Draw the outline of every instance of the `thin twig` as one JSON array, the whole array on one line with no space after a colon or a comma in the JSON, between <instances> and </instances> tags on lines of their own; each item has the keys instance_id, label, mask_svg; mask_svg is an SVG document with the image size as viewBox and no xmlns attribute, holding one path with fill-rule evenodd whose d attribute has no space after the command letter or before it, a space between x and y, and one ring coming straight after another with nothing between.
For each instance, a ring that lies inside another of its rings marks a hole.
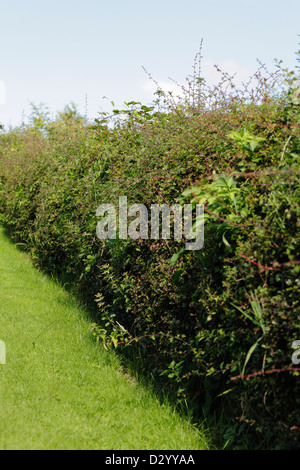
<instances>
[{"instance_id":1,"label":"thin twig","mask_svg":"<svg viewBox=\"0 0 300 470\"><path fill-rule=\"evenodd\" d=\"M286 367L288 368L278 369L273 369L265 371L257 371L251 374L245 375L242 374L242 375L235 376L230 378L230 380L243 379L248 379L255 376L263 375L267 374L276 373L287 371L300 371L300 368Z\"/></svg>"}]
</instances>

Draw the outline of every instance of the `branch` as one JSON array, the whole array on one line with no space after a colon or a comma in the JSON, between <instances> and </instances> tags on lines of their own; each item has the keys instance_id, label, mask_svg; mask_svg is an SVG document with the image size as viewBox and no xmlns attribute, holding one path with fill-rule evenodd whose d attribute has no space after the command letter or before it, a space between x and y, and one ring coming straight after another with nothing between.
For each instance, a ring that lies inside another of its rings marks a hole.
<instances>
[{"instance_id":1,"label":"branch","mask_svg":"<svg viewBox=\"0 0 300 470\"><path fill-rule=\"evenodd\" d=\"M269 374L273 373L277 373L287 371L300 371L300 368L286 367L288 368L278 369L273 369L265 371L257 371L251 374L245 375L241 375L235 376L230 378L232 381L240 378L243 379L250 379L250 378L255 376Z\"/></svg>"}]
</instances>

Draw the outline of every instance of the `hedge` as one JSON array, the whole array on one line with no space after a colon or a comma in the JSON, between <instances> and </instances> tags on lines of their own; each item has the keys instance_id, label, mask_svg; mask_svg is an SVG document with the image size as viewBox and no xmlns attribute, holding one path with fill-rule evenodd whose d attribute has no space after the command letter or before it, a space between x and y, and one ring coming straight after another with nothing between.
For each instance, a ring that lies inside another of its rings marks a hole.
<instances>
[{"instance_id":1,"label":"hedge","mask_svg":"<svg viewBox=\"0 0 300 470\"><path fill-rule=\"evenodd\" d=\"M266 77L258 71L256 88L237 89L229 76L223 75L219 87L209 88L203 79L197 76L183 90L184 98L175 99L158 89L152 106L130 101L122 110L114 109L111 117L104 113L92 124L87 123L69 106L54 120L12 129L0 136L0 184L1 220L14 240L29 251L38 265L72 285L85 301L97 309L92 325L93 332L104 345L134 359L137 366L152 377L158 386L174 396L178 403L192 411L194 418L200 420L213 414L226 417L220 431L220 442L232 449L290 449L299 447L299 372L297 351L292 350L292 342L300 340L299 283L299 161L300 145L299 82L295 73L280 69L277 74ZM186 252L184 240L119 239L101 240L96 236L96 209L102 203L118 204L119 196L127 196L128 204L141 203L149 209L152 203L203 203L205 216L204 248Z\"/></svg>"}]
</instances>

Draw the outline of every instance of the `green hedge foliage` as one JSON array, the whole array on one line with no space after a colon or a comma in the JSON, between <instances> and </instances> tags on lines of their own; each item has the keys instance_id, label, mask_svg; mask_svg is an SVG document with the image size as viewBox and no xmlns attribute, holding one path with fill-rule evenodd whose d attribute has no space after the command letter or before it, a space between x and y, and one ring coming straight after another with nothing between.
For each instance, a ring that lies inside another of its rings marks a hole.
<instances>
[{"instance_id":1,"label":"green hedge foliage","mask_svg":"<svg viewBox=\"0 0 300 470\"><path fill-rule=\"evenodd\" d=\"M299 369L292 343L300 338L299 283L299 162L300 146L299 81L294 73L280 69L277 74L265 77L260 70L256 75L256 85L249 84L242 90L237 89L229 76L223 74L219 86L209 88L203 79L195 75L183 89L183 97L176 99L158 89L152 107L129 101L123 110L114 109L111 117L103 113L91 126L69 106L54 122L43 122L14 129L2 134L0 140L0 186L1 220L15 240L28 250L41 267L71 283L87 302L97 306L97 316L92 326L93 331L106 347L131 355L144 371L152 376L160 387L173 394L177 401L188 406L199 419L226 410L220 438L227 448L254 448L283 449L299 447ZM205 246L200 251L184 251L184 240L99 240L96 235L96 209L102 203L118 204L118 196L128 196L128 204L141 203L149 207L154 203L203 203L205 208Z\"/></svg>"}]
</instances>

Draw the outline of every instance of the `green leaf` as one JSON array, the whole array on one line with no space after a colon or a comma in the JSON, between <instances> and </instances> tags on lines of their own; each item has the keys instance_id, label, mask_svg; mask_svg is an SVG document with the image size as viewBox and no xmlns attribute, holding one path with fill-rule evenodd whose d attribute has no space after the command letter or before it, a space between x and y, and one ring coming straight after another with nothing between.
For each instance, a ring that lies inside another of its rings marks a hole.
<instances>
[{"instance_id":1,"label":"green leaf","mask_svg":"<svg viewBox=\"0 0 300 470\"><path fill-rule=\"evenodd\" d=\"M254 151L258 145L259 143L259 142L255 140L251 140L249 143L251 151Z\"/></svg>"},{"instance_id":2,"label":"green leaf","mask_svg":"<svg viewBox=\"0 0 300 470\"><path fill-rule=\"evenodd\" d=\"M185 251L185 248L182 248L180 251L172 256L170 262L170 266L171 266L175 265L178 260L182 256Z\"/></svg>"},{"instance_id":3,"label":"green leaf","mask_svg":"<svg viewBox=\"0 0 300 470\"><path fill-rule=\"evenodd\" d=\"M264 333L265 333L265 327L262 314L262 309L260 304L256 298L254 301L253 299L250 303L256 319L258 321L259 325Z\"/></svg>"},{"instance_id":4,"label":"green leaf","mask_svg":"<svg viewBox=\"0 0 300 470\"><path fill-rule=\"evenodd\" d=\"M227 390L226 390L218 395L216 396L219 397L220 397L229 393L234 389L231 388Z\"/></svg>"},{"instance_id":5,"label":"green leaf","mask_svg":"<svg viewBox=\"0 0 300 470\"><path fill-rule=\"evenodd\" d=\"M232 250L231 246L225 237L225 233L227 232L224 232L222 236L222 240L225 245L226 246L231 250Z\"/></svg>"},{"instance_id":6,"label":"green leaf","mask_svg":"<svg viewBox=\"0 0 300 470\"><path fill-rule=\"evenodd\" d=\"M115 336L111 335L110 336L115 348L118 346L118 340Z\"/></svg>"},{"instance_id":7,"label":"green leaf","mask_svg":"<svg viewBox=\"0 0 300 470\"><path fill-rule=\"evenodd\" d=\"M256 326L261 327L260 323L254 318L246 312L236 305L232 303L230 304L235 307L238 310L247 318L253 322Z\"/></svg>"},{"instance_id":8,"label":"green leaf","mask_svg":"<svg viewBox=\"0 0 300 470\"><path fill-rule=\"evenodd\" d=\"M181 195L184 199L185 198L192 195L198 195L200 194L202 190L201 187L195 186L193 187L192 187L183 191Z\"/></svg>"},{"instance_id":9,"label":"green leaf","mask_svg":"<svg viewBox=\"0 0 300 470\"><path fill-rule=\"evenodd\" d=\"M167 369L163 371L160 375L161 376L163 376L169 374L169 369Z\"/></svg>"},{"instance_id":10,"label":"green leaf","mask_svg":"<svg viewBox=\"0 0 300 470\"><path fill-rule=\"evenodd\" d=\"M243 377L245 370L246 366L253 353L261 339L263 338L261 336L250 348L246 356L246 357L243 368L241 376L242 375Z\"/></svg>"}]
</instances>

